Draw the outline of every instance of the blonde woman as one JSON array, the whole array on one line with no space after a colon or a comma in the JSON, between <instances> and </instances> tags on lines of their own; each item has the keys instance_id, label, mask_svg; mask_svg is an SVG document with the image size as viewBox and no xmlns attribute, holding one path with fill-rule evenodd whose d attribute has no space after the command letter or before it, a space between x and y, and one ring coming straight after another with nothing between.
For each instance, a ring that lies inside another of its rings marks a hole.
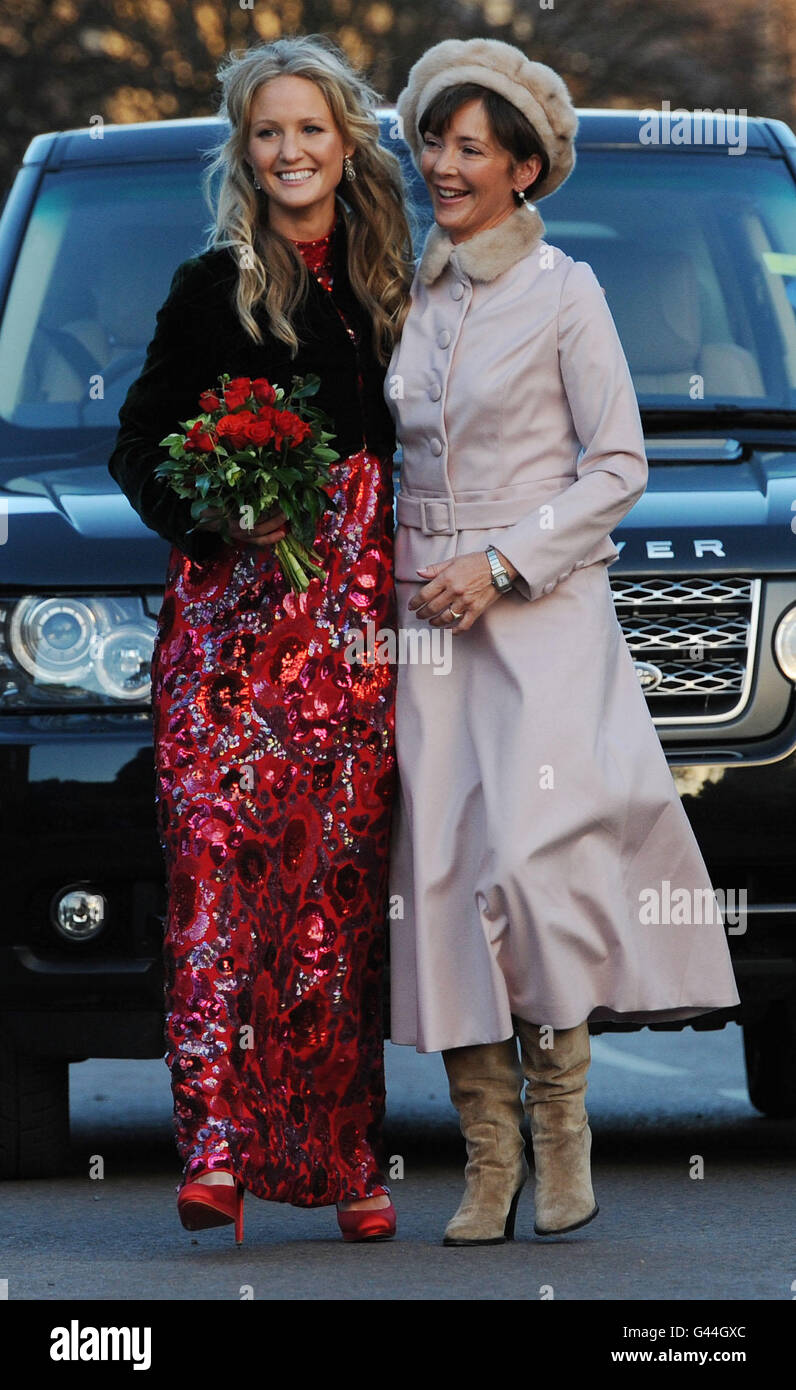
<instances>
[{"instance_id":1,"label":"blonde woman","mask_svg":"<svg viewBox=\"0 0 796 1390\"><path fill-rule=\"evenodd\" d=\"M127 394L110 470L146 523L172 543L155 647L152 682L158 818L170 897L166 938L167 1038L177 1143L184 1166L177 1207L188 1230L234 1221L241 1240L243 1192L308 1208L335 1204L345 1240L386 1238L395 1232L395 1216L379 1158L384 1095L381 990L389 834L394 784L394 667L359 665L345 656L349 638L367 627L395 626L392 568L392 423L381 393L385 367L406 311L411 262L399 165L379 147L374 94L333 45L314 37L280 40L226 59L219 72L230 132L207 175L222 174L212 246L177 267L141 375ZM293 375L317 374L322 382L316 401L332 418L339 454L328 493L337 505L321 518L315 542L326 572L295 597L278 567L273 547L289 525L281 512L223 543L216 512L192 526L188 506L151 475L163 455L156 442L196 412L199 393L223 372L288 386Z\"/></svg>"}]
</instances>

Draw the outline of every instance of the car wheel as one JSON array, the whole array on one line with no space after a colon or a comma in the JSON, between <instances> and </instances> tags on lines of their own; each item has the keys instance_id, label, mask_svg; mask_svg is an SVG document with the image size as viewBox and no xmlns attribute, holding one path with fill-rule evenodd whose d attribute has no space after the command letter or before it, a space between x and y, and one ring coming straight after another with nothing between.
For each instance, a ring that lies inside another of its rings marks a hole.
<instances>
[{"instance_id":1,"label":"car wheel","mask_svg":"<svg viewBox=\"0 0 796 1390\"><path fill-rule=\"evenodd\" d=\"M63 1170L69 1157L69 1063L63 1060L31 1056L19 1051L5 1039L0 1039L0 1178L9 1179L58 1176Z\"/></svg>"},{"instance_id":2,"label":"car wheel","mask_svg":"<svg viewBox=\"0 0 796 1390\"><path fill-rule=\"evenodd\" d=\"M791 1118L796 1116L796 1005L791 1001L777 1001L763 1015L743 1025L744 1049L748 1087L751 1103L763 1114L772 1118Z\"/></svg>"}]
</instances>

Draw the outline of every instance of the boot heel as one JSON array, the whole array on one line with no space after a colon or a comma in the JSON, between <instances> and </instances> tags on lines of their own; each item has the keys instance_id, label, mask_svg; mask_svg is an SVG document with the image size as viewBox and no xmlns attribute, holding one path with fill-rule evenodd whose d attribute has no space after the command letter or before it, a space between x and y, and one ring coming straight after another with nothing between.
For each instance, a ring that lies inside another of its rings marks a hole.
<instances>
[{"instance_id":1,"label":"boot heel","mask_svg":"<svg viewBox=\"0 0 796 1390\"><path fill-rule=\"evenodd\" d=\"M525 1184L523 1182L515 1193L510 1205L505 1226L504 1234L506 1242L514 1240L516 1214L519 1200L522 1191Z\"/></svg>"}]
</instances>

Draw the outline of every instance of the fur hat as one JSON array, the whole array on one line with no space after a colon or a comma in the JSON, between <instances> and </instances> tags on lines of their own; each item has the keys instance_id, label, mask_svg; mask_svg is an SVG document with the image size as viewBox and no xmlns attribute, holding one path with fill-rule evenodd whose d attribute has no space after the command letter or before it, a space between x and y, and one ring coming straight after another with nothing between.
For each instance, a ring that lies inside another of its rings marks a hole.
<instances>
[{"instance_id":1,"label":"fur hat","mask_svg":"<svg viewBox=\"0 0 796 1390\"><path fill-rule=\"evenodd\" d=\"M445 40L431 47L411 68L406 86L398 98L397 109L403 123L405 137L418 167L424 144L417 125L432 99L449 86L472 82L494 90L520 110L535 128L550 160L548 177L532 187L532 198L536 200L554 191L567 178L575 163L574 141L578 120L564 80L550 66L528 59L518 47L496 40L479 38L470 40Z\"/></svg>"}]
</instances>

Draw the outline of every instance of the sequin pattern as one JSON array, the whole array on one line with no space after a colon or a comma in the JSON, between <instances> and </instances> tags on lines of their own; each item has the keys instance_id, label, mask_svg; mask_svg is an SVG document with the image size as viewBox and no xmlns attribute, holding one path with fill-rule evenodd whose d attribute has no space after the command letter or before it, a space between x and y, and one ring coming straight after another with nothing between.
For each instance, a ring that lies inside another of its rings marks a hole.
<instances>
[{"instance_id":1,"label":"sequin pattern","mask_svg":"<svg viewBox=\"0 0 796 1390\"><path fill-rule=\"evenodd\" d=\"M164 600L158 618L152 679L158 829L166 867L169 907L165 943L167 1063L171 1073L175 1130L185 1181L204 1168L232 1168L255 1196L310 1207L387 1192L380 1149L384 1099L381 987L387 911L387 867L395 778L394 733L395 668L346 651L347 643L369 623L393 629L397 621L392 576L392 462L364 450L333 465L329 494L338 504L321 518L314 543L327 572L302 595L293 595L271 548L225 546L211 565L196 566L176 546L170 551Z\"/></svg>"}]
</instances>

